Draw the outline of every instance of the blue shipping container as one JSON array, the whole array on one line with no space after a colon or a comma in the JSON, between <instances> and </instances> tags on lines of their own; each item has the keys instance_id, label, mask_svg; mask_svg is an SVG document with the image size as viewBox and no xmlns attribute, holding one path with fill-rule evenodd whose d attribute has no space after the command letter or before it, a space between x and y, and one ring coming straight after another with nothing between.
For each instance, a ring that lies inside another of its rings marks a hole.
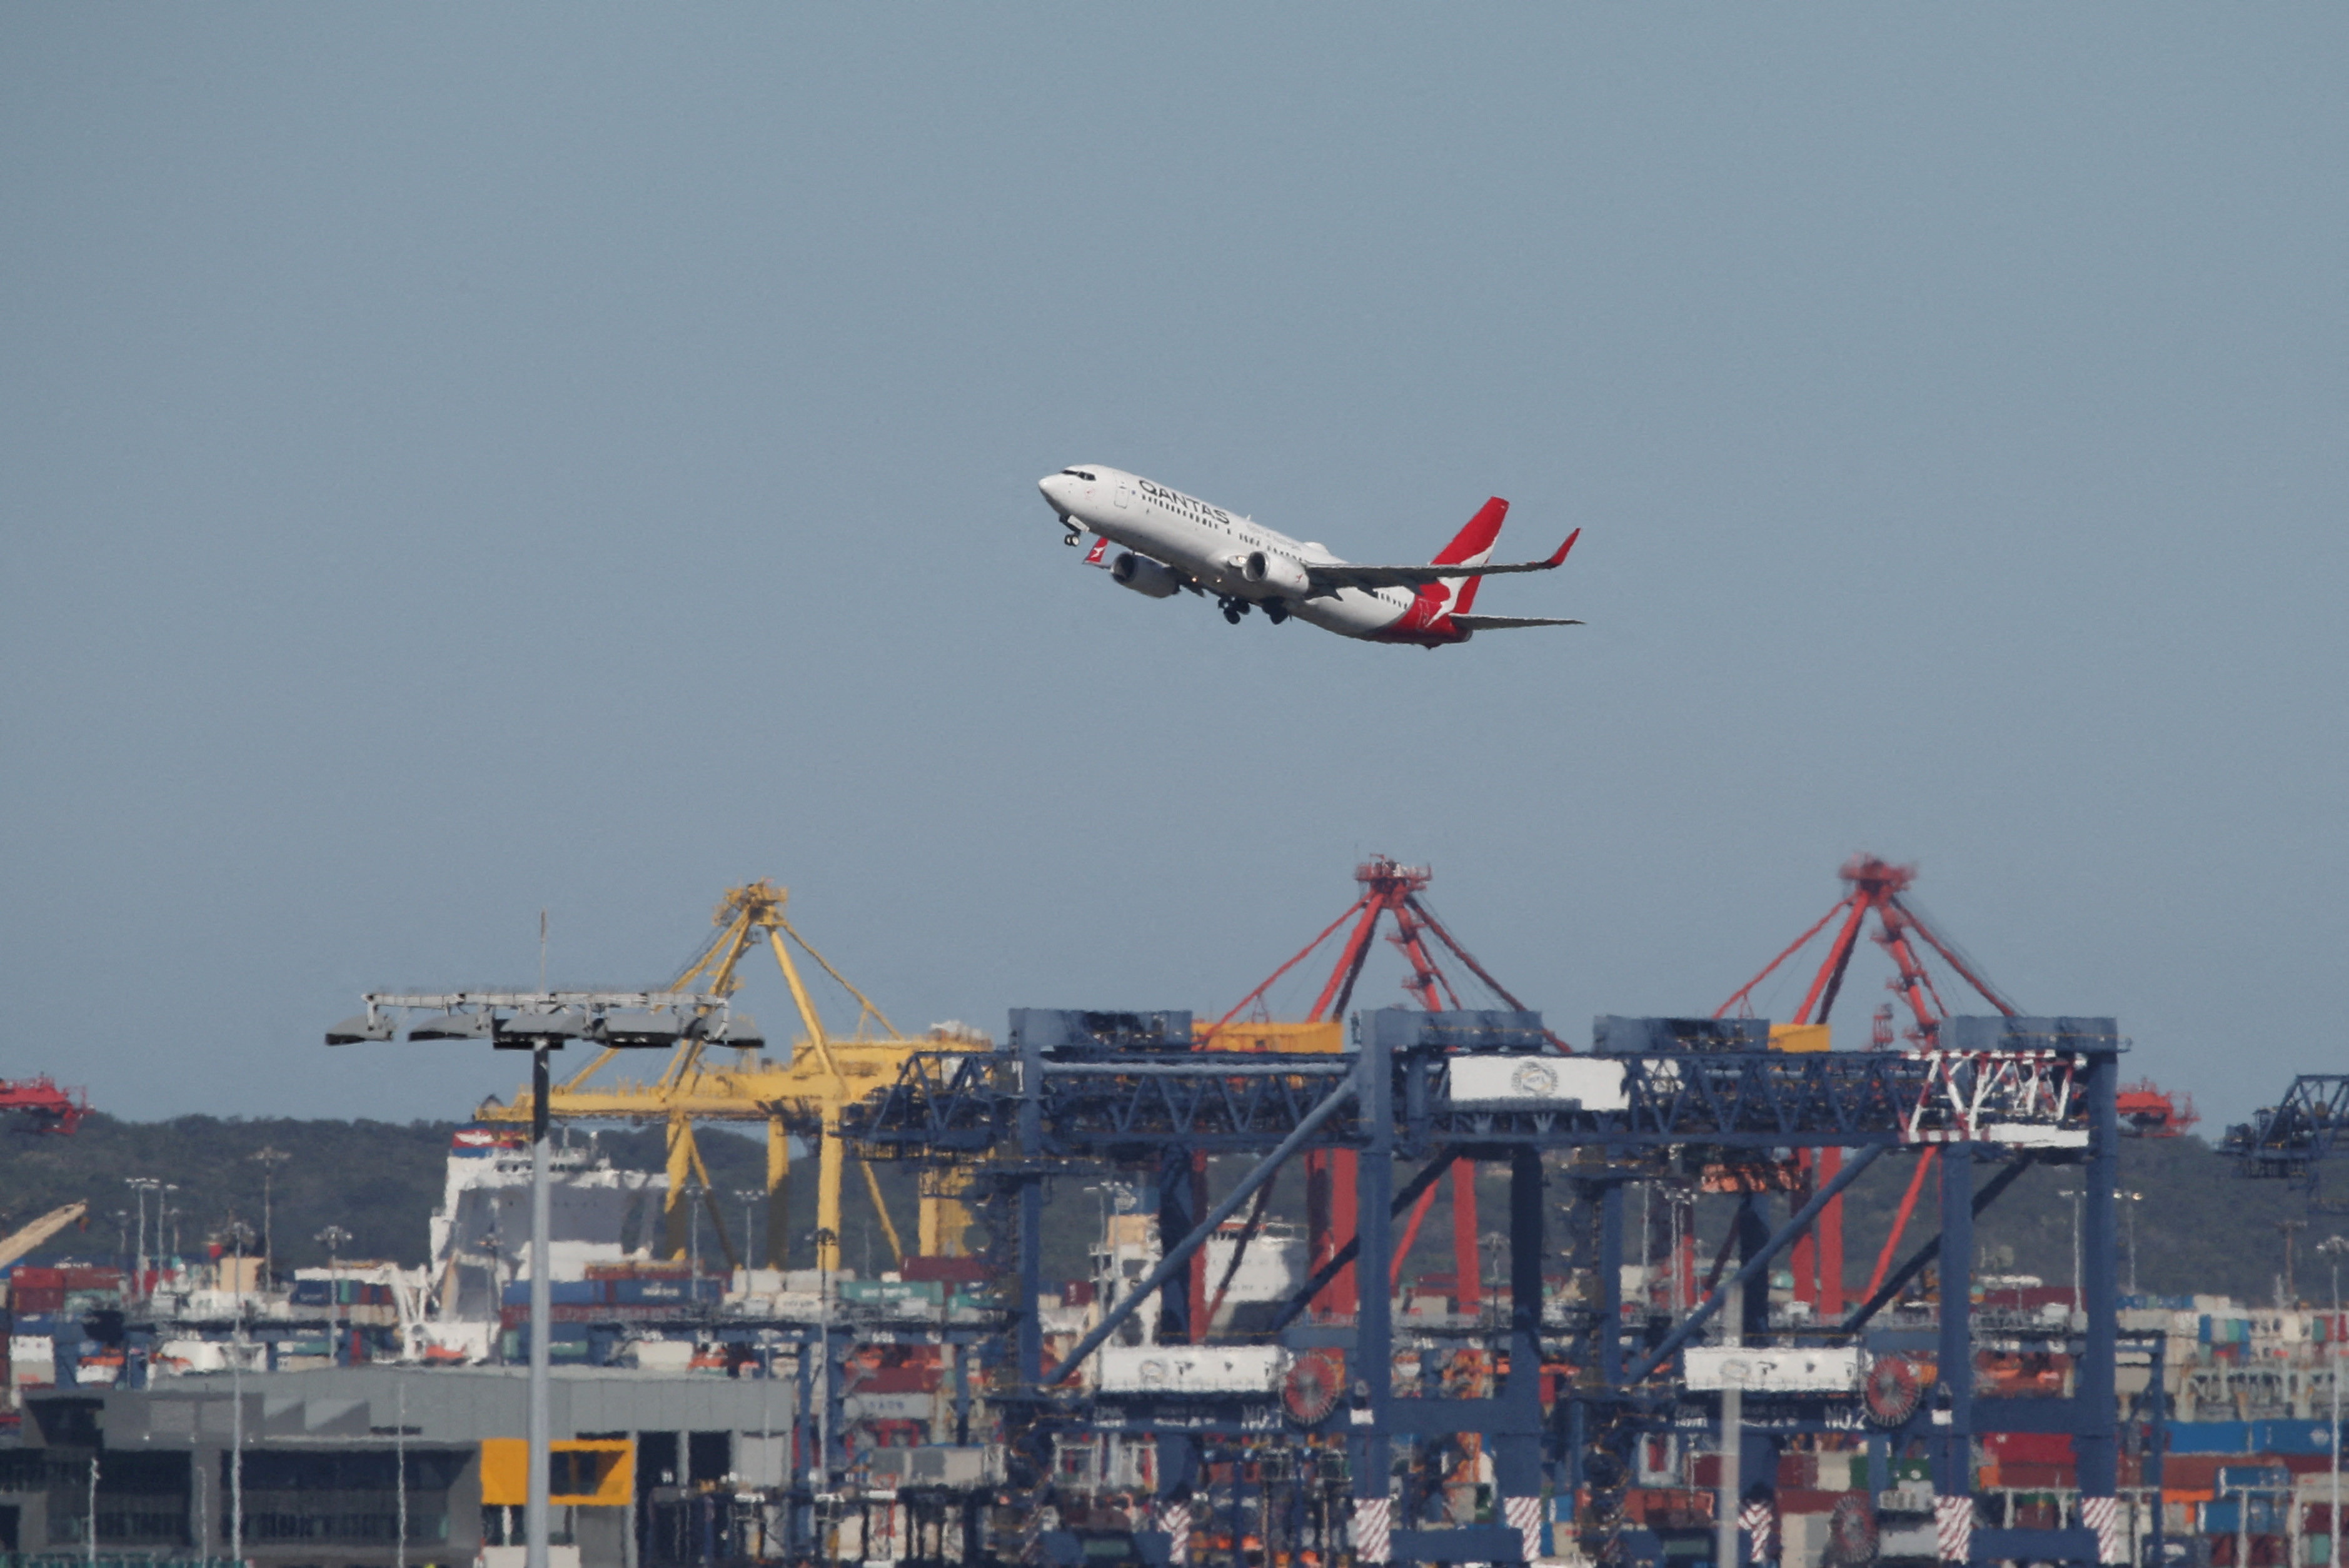
<instances>
[{"instance_id":1,"label":"blue shipping container","mask_svg":"<svg viewBox=\"0 0 2349 1568\"><path fill-rule=\"evenodd\" d=\"M678 1280L643 1279L612 1281L614 1301L620 1305L662 1305L681 1303L688 1299L688 1287L693 1282Z\"/></svg>"},{"instance_id":2,"label":"blue shipping container","mask_svg":"<svg viewBox=\"0 0 2349 1568\"><path fill-rule=\"evenodd\" d=\"M605 1281L549 1281L551 1304L564 1305L601 1305L606 1301ZM527 1306L531 1297L530 1282L512 1282L504 1287L502 1301L506 1305Z\"/></svg>"},{"instance_id":3,"label":"blue shipping container","mask_svg":"<svg viewBox=\"0 0 2349 1568\"><path fill-rule=\"evenodd\" d=\"M2216 1486L2220 1492L2269 1491L2288 1492L2292 1486L2291 1473L2287 1468L2280 1466L2243 1465L2220 1467Z\"/></svg>"},{"instance_id":4,"label":"blue shipping container","mask_svg":"<svg viewBox=\"0 0 2349 1568\"><path fill-rule=\"evenodd\" d=\"M2251 1446L2251 1423L2241 1421L2219 1421L2215 1422L2173 1422L2168 1425L2168 1452L2183 1454L2247 1454L2253 1451Z\"/></svg>"},{"instance_id":5,"label":"blue shipping container","mask_svg":"<svg viewBox=\"0 0 2349 1568\"><path fill-rule=\"evenodd\" d=\"M2242 1500L2228 1498L2201 1504L2201 1532L2208 1535L2230 1535L2246 1527ZM2254 1497L2249 1499L2248 1532L2252 1534L2281 1534L2286 1532L2285 1509L2277 1499Z\"/></svg>"},{"instance_id":6,"label":"blue shipping container","mask_svg":"<svg viewBox=\"0 0 2349 1568\"><path fill-rule=\"evenodd\" d=\"M2252 1423L2252 1451L2262 1453L2306 1455L2322 1455L2332 1452L2332 1429L2329 1422L2294 1419L2268 1419Z\"/></svg>"}]
</instances>

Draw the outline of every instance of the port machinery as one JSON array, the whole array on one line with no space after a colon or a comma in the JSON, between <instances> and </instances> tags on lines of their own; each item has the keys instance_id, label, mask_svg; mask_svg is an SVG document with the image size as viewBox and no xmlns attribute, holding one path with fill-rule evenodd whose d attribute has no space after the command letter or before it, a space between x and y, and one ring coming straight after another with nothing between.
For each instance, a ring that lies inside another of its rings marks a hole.
<instances>
[{"instance_id":1,"label":"port machinery","mask_svg":"<svg viewBox=\"0 0 2349 1568\"><path fill-rule=\"evenodd\" d=\"M0 1079L0 1112L21 1118L20 1127L26 1131L72 1136L90 1109L84 1089L61 1088L46 1074L25 1079Z\"/></svg>"},{"instance_id":2,"label":"port machinery","mask_svg":"<svg viewBox=\"0 0 2349 1568\"><path fill-rule=\"evenodd\" d=\"M1827 1026L1871 914L1878 924L1872 937L1896 970L1883 985L1895 999L1880 1003L1871 1021L1868 1049L1882 1051L1903 1040L1921 1051L1933 1048L1950 1010L1929 964L1937 957L1960 982L2001 1016L2016 1016L2021 1010L1989 979L1983 967L1915 904L1911 892L1918 869L1864 853L1850 857L1838 872L1846 889L1831 908L1714 1010L1713 1017L1752 1016L1754 995L1779 970L1832 926L1834 931L1786 1024L1770 1032L1773 1046L1799 1052L1829 1049ZM1815 1233L1795 1242L1791 1261L1795 1299L1826 1318L1845 1310L1843 1203L1839 1196L1824 1208ZM2116 1108L2122 1135L2154 1139L2181 1136L2199 1121L2191 1099L2142 1080L2117 1088ZM1768 1175L1803 1199L1834 1178L1842 1165L1839 1149L1793 1150L1789 1169ZM1930 1152L1918 1161L1867 1292L1880 1285L1934 1165ZM1686 1293L1689 1260L1673 1259L1673 1288ZM1677 1238L1685 1248L1692 1238L1683 1224ZM1751 1168L1730 1177L1756 1180Z\"/></svg>"},{"instance_id":3,"label":"port machinery","mask_svg":"<svg viewBox=\"0 0 2349 1568\"><path fill-rule=\"evenodd\" d=\"M1762 1482L1779 1432L1857 1426L1860 1366L1895 1392L1872 1449L1878 1462L1920 1448L1929 1458L1943 1560L2117 1561L2114 1196L2119 1036L2106 1018L1942 1016L1932 1047L1898 1052L1773 1051L1760 1019L1600 1019L1592 1054L1562 1052L1537 1013L1383 1010L1358 1015L1342 1053L1200 1049L1187 1014L1017 1010L1005 1047L988 1053L915 1052L888 1090L846 1114L843 1135L871 1156L955 1161L975 1171L994 1264L1017 1284L1008 1342L998 1342L989 1388L1017 1460L1009 1480L1032 1520L1047 1520L1053 1445L1112 1434L1155 1439L1154 1518L1133 1540L1146 1559L1180 1552L1211 1499L1195 1465L1202 1440L1278 1438L1343 1492L1342 1532L1312 1543L1362 1562L1521 1562L1537 1553L1544 1528L1571 1527L1602 1562L1637 1557L1617 1511L1639 1437L1709 1422L1685 1354L1734 1294L1747 1345L1854 1352L1883 1306L1932 1264L1945 1282L1969 1278L1974 1218L2038 1160L2081 1165L2085 1313L2060 1336L2076 1368L2072 1395L2057 1400L1979 1398L1967 1293L1950 1287L1926 1345L1838 1360L1844 1382L1749 1404L1739 1471ZM1366 1279L1392 1278L1396 1222L1450 1165L1507 1169L1506 1310L1486 1386L1430 1394L1397 1376L1398 1327L1387 1291L1361 1291L1351 1318L1313 1318L1306 1310L1347 1264ZM1357 1232L1277 1313L1270 1343L1192 1346L1188 1264L1208 1238L1293 1161L1316 1150L1357 1155ZM1854 1151L1840 1171L1775 1223L1759 1192L1740 1202L1733 1258L1692 1307L1662 1322L1623 1311L1624 1187L1679 1161L1765 1158L1830 1147ZM1163 1253L1064 1357L1048 1364L1040 1310L1043 1199L1051 1181L1104 1171L1186 1171L1193 1150L1247 1158L1247 1170L1201 1213L1186 1180L1157 1183ZM1848 1184L1884 1154L1941 1155L1940 1229L1842 1322L1773 1330L1757 1281ZM2055 1531L1975 1528L1971 1442L1978 1432L2069 1432L2083 1482L2078 1522ZM1454 1435L1475 1435L1490 1459L1498 1503L1491 1522L1432 1527L1442 1491L1413 1483L1392 1496L1395 1443L1419 1451ZM1545 1290L1552 1182L1568 1191L1568 1287ZM1157 1345L1120 1343L1140 1305L1157 1297Z\"/></svg>"},{"instance_id":4,"label":"port machinery","mask_svg":"<svg viewBox=\"0 0 2349 1568\"><path fill-rule=\"evenodd\" d=\"M2240 1178L2291 1181L2306 1197L2311 1210L2333 1214L2349 1212L2349 1199L2325 1191L2323 1179L2328 1162L2349 1152L2349 1074L2304 1074L2296 1076L2275 1105L2258 1109L2251 1121L2229 1127L2220 1147Z\"/></svg>"},{"instance_id":5,"label":"port machinery","mask_svg":"<svg viewBox=\"0 0 2349 1568\"><path fill-rule=\"evenodd\" d=\"M788 891L763 878L726 891L712 916L713 936L665 989L730 997L739 990L742 963L761 945L770 949L789 989L803 1031L800 1041L780 1066L756 1051L735 1049L730 1062L715 1055L711 1040L682 1038L653 1081L594 1081L620 1053L606 1047L549 1090L549 1113L554 1120L619 1120L661 1124L667 1139L664 1251L674 1259L686 1256L688 1209L696 1185L729 1264L783 1267L789 1241L790 1135L812 1142L818 1151L815 1264L826 1271L840 1267L843 1177L850 1161L838 1134L841 1109L889 1081L908 1052L969 1049L987 1041L939 1028L920 1038L902 1038L884 1013L805 939L786 916ZM694 1123L704 1120L758 1123L766 1130L766 1221L763 1261L738 1250L694 1136ZM893 1258L959 1253L968 1217L956 1199L951 1173L941 1173L920 1196L915 1249L907 1249L870 1166L854 1161ZM791 951L794 944L854 999L860 1011L846 1036L829 1032ZM533 1090L524 1088L509 1102L490 1101L476 1111L477 1120L528 1124L532 1119Z\"/></svg>"}]
</instances>

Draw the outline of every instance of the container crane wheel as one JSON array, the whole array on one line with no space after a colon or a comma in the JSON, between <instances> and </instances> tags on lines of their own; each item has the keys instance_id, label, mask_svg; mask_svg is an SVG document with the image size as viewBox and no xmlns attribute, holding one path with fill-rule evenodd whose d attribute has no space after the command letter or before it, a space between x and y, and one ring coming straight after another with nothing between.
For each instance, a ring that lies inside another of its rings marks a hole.
<instances>
[{"instance_id":1,"label":"container crane wheel","mask_svg":"<svg viewBox=\"0 0 2349 1568\"><path fill-rule=\"evenodd\" d=\"M1920 1401L1926 1378L1920 1368L1909 1358L1896 1354L1875 1357L1863 1390L1866 1417L1869 1424L1885 1429L1899 1428L1913 1415Z\"/></svg>"},{"instance_id":2,"label":"container crane wheel","mask_svg":"<svg viewBox=\"0 0 2349 1568\"><path fill-rule=\"evenodd\" d=\"M1312 1427L1325 1419L1336 1407L1345 1385L1346 1367L1343 1353L1335 1349L1322 1348L1304 1352L1291 1366L1285 1377L1282 1393L1283 1405L1289 1418L1299 1426Z\"/></svg>"},{"instance_id":3,"label":"container crane wheel","mask_svg":"<svg viewBox=\"0 0 2349 1568\"><path fill-rule=\"evenodd\" d=\"M1878 1526L1868 1500L1862 1494L1848 1494L1837 1500L1829 1515L1825 1560L1839 1568L1867 1568L1878 1561L1879 1547Z\"/></svg>"}]
</instances>

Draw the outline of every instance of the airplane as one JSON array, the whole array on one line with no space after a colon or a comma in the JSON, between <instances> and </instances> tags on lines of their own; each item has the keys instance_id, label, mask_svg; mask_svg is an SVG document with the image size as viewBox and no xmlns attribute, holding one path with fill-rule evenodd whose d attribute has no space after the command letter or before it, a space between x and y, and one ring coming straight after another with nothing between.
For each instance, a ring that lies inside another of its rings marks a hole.
<instances>
[{"instance_id":1,"label":"airplane","mask_svg":"<svg viewBox=\"0 0 2349 1568\"><path fill-rule=\"evenodd\" d=\"M1472 613L1478 588L1485 576L1551 570L1561 564L1580 533L1578 527L1548 558L1529 562L1492 564L1488 561L1509 503L1491 498L1431 563L1421 565L1367 565L1344 562L1317 542L1301 542L1132 473L1099 465L1080 465L1040 479L1038 486L1067 533L1062 542L1075 546L1088 530L1100 536L1085 562L1106 566L1115 583L1160 600L1185 589L1203 596L1212 593L1226 621L1236 625L1255 607L1276 625L1293 616L1350 638L1433 647L1465 643L1476 631L1584 624L1576 620L1489 615ZM1112 543L1123 548L1112 560L1102 559Z\"/></svg>"}]
</instances>

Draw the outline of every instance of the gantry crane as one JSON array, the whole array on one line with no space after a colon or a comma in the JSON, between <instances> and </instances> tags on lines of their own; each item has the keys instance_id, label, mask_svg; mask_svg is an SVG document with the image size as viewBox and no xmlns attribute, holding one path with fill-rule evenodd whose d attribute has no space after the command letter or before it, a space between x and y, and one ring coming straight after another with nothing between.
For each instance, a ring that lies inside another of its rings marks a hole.
<instances>
[{"instance_id":1,"label":"gantry crane","mask_svg":"<svg viewBox=\"0 0 2349 1568\"><path fill-rule=\"evenodd\" d=\"M1510 1010L1526 1011L1524 1005L1485 970L1428 909L1421 895L1433 876L1429 867L1402 865L1384 855L1376 855L1355 869L1361 892L1344 913L1215 1023L1196 1030L1201 1048L1340 1051L1342 1019L1382 921L1393 924L1388 938L1410 968L1402 986L1415 1003L1429 1012L1462 1008L1461 997L1435 957L1431 935ZM1315 1269L1328 1265L1357 1230L1355 1157L1343 1150L1313 1151L1306 1156L1309 1256ZM1350 928L1304 1024L1236 1023L1251 1007L1260 1013L1267 992L1342 928ZM1451 1173L1454 1241L1455 1290L1465 1312L1475 1311L1480 1291L1477 1239L1480 1233L1473 1174L1455 1165ZM1349 1317L1358 1309L1358 1285L1349 1265L1320 1294L1321 1311ZM1420 1193L1407 1221L1395 1267L1409 1254L1436 1191L1432 1184ZM1262 1211L1259 1205L1226 1274L1235 1271ZM1191 1315L1201 1334L1222 1296L1218 1289L1215 1303ZM1194 1295L1202 1295L1204 1254L1194 1277ZM1563 1050L1571 1048L1545 1030L1549 1041Z\"/></svg>"},{"instance_id":2,"label":"gantry crane","mask_svg":"<svg viewBox=\"0 0 2349 1568\"><path fill-rule=\"evenodd\" d=\"M66 1135L76 1133L80 1120L90 1111L85 1090L60 1088L47 1074L26 1079L0 1080L0 1112L12 1112L24 1117L30 1131Z\"/></svg>"},{"instance_id":3,"label":"gantry crane","mask_svg":"<svg viewBox=\"0 0 2349 1568\"><path fill-rule=\"evenodd\" d=\"M4 1268L28 1254L66 1228L78 1222L87 1228L88 1202L83 1200L75 1200L47 1213L0 1240L0 1268Z\"/></svg>"},{"instance_id":4,"label":"gantry crane","mask_svg":"<svg viewBox=\"0 0 2349 1568\"><path fill-rule=\"evenodd\" d=\"M778 1065L758 1052L738 1051L730 1066L708 1061L701 1040L678 1045L657 1080L588 1083L619 1053L607 1048L551 1091L549 1111L555 1119L659 1121L667 1130L667 1181L663 1250L672 1257L685 1253L688 1176L699 1179L703 1200L729 1264L742 1264L692 1131L696 1120L763 1122L767 1134L766 1266L782 1267L788 1245L789 1136L813 1136L818 1144L817 1265L828 1271L839 1267L844 1148L838 1133L842 1108L892 1081L906 1056L917 1050L988 1048L984 1037L936 1031L917 1040L900 1037L886 1016L797 932L784 914L788 891L762 879L728 891L711 918L718 934L668 987L729 995L740 987L740 964L761 942L771 950L792 995L804 1032L787 1062ZM786 936L856 1000L861 1010L850 1036L828 1033L791 954ZM950 1191L922 1196L917 1246L923 1254L958 1252L966 1216ZM894 1259L906 1252L870 1165L856 1161ZM527 1122L532 1115L531 1096L524 1090L510 1105L486 1104L476 1114L483 1120Z\"/></svg>"},{"instance_id":5,"label":"gantry crane","mask_svg":"<svg viewBox=\"0 0 2349 1568\"><path fill-rule=\"evenodd\" d=\"M1873 939L1893 962L1898 975L1884 985L1907 1008L1913 1021L1899 1036L1923 1051L1934 1048L1949 1010L1925 963L1928 950L2002 1016L2014 1016L2018 1010L1952 939L1928 922L1904 896L1916 877L1916 867L1893 865L1871 854L1852 857L1839 872L1847 890L1830 910L1718 1008L1713 1016L1752 1016L1754 993L1770 975L1832 923L1837 931L1790 1020L1770 1031L1774 1049L1826 1049L1826 1023L1870 913L1878 921ZM1808 1235L1796 1243L1792 1261L1797 1299L1812 1304L1825 1319L1839 1315L1844 1307L1841 1196L1821 1214L1815 1243ZM2121 1088L2118 1103L2125 1135L2155 1138L2179 1136L2198 1119L2190 1099L2144 1081ZM1868 1286L1870 1295L1880 1284L1935 1158L1930 1149L1920 1155ZM1824 1146L1798 1155L1797 1199L1836 1177L1843 1151ZM1894 1045L1895 1007L1889 1002L1878 1007L1871 1027L1870 1048L1883 1050Z\"/></svg>"},{"instance_id":6,"label":"gantry crane","mask_svg":"<svg viewBox=\"0 0 2349 1568\"><path fill-rule=\"evenodd\" d=\"M1862 853L1850 859L1839 872L1847 890L1828 912L1715 1010L1714 1017L1752 1015L1752 995L1764 981L1833 923L1838 927L1790 1021L1771 1030L1773 1048L1826 1049L1827 1020L1871 912L1879 923L1874 939L1893 961L1898 975L1885 985L1906 1004L1914 1020L1904 1036L1921 1049L1933 1047L1947 1010L1917 945L1921 941L2002 1015L2015 1016L2017 1009L1957 946L1921 918L1901 897L1915 879L1915 870ZM1836 1197L1821 1215L1815 1238L1807 1234L1795 1244L1792 1264L1797 1299L1814 1305L1823 1318L1839 1318L1845 1305L1841 1196ZM1834 1181L1842 1165L1842 1150L1824 1147L1798 1153L1797 1202L1817 1187ZM1930 1149L1920 1158L1870 1287L1879 1284L1933 1161ZM1879 1007L1873 1022L1871 1047L1881 1050L1892 1045L1894 1011L1889 1002Z\"/></svg>"}]
</instances>

